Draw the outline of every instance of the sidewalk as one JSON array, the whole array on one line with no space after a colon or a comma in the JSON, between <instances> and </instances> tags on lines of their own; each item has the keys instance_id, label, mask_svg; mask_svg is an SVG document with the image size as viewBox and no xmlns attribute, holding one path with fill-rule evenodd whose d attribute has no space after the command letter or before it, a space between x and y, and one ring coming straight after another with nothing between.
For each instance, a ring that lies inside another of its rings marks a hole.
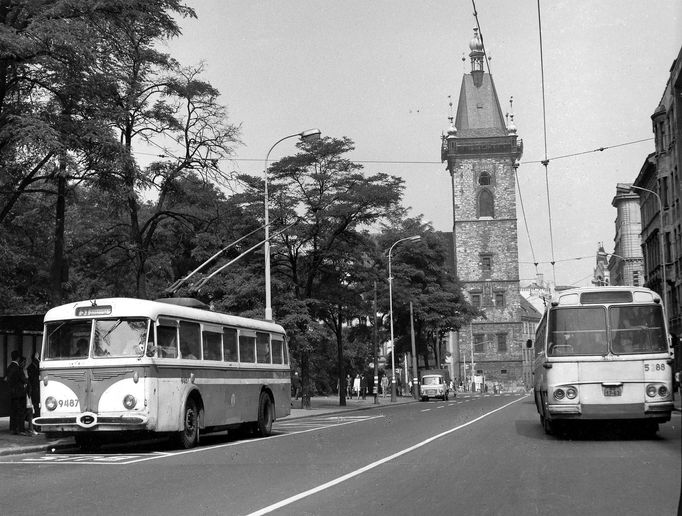
<instances>
[{"instance_id":1,"label":"sidewalk","mask_svg":"<svg viewBox=\"0 0 682 516\"><path fill-rule=\"evenodd\" d=\"M311 417L333 413L378 408L407 403L415 401L410 397L398 397L394 403L390 402L390 397L378 398L379 403L375 405L372 395L364 399L346 399L346 406L340 406L338 396L333 397L312 397L311 402L311 409L301 409L301 400L292 400L291 414L277 421ZM46 451L53 449L59 449L76 446L73 437L57 439L48 439L42 432L35 436L12 435L9 430L9 417L0 417L0 456Z\"/></svg>"}]
</instances>

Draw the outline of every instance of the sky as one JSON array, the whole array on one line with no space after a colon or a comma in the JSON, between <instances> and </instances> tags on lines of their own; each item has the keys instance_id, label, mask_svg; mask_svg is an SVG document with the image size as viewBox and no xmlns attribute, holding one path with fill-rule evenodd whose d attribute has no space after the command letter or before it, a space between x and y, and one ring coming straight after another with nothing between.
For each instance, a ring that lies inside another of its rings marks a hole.
<instances>
[{"instance_id":1,"label":"sky","mask_svg":"<svg viewBox=\"0 0 682 516\"><path fill-rule=\"evenodd\" d=\"M469 47L476 21L471 0L432 1L380 0L187 0L197 11L198 19L181 20L182 36L167 43L167 51L184 65L205 64L205 76L219 91L232 123L241 124L241 145L235 148L234 159L221 165L224 169L262 176L265 156L272 145L282 137L316 127L327 137L350 137L356 144L349 158L363 165L367 173L386 172L405 180L404 205L411 207L410 216L421 215L440 231L452 231L452 204L449 174L440 159L441 134L449 126L450 98L455 112L463 73L470 72ZM613 252L616 210L611 204L618 182L633 182L654 145L650 117L660 102L672 64L682 45L682 0L540 0L545 90L548 171L538 162L545 158L538 0L476 0L475 7L503 113L512 112L508 100L513 97L514 122L525 145L517 180L526 216L524 220L517 194L518 235L521 284L535 280L536 268L546 279L561 285L590 285L598 246ZM294 138L278 144L270 156L271 161L296 152Z\"/></svg>"}]
</instances>

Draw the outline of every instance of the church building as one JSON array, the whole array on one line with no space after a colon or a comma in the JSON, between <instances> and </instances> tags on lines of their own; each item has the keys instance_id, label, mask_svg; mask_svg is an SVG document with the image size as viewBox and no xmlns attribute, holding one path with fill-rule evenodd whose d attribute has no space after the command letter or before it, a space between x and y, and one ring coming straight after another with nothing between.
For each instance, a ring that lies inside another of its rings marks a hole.
<instances>
[{"instance_id":1,"label":"church building","mask_svg":"<svg viewBox=\"0 0 682 516\"><path fill-rule=\"evenodd\" d=\"M522 141L517 136L512 114L508 125L502 112L492 76L484 69L486 56L478 31L474 28L474 36L470 43L471 72L463 75L455 119L450 115L450 127L442 139L441 157L451 177L452 196L454 268L465 296L485 314L457 332L450 341L454 375L470 385L474 381L481 390L484 384L501 385L506 389L514 389L523 385L524 336L522 319L523 309L519 280L517 223L516 214L516 172L523 149Z\"/></svg>"}]
</instances>

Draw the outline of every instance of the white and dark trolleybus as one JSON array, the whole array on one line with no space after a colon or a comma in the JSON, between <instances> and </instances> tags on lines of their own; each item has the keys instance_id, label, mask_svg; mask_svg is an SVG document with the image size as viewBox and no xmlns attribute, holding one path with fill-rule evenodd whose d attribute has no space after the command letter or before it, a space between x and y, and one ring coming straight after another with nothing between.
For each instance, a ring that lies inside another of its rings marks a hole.
<instances>
[{"instance_id":1,"label":"white and dark trolleybus","mask_svg":"<svg viewBox=\"0 0 682 516\"><path fill-rule=\"evenodd\" d=\"M76 442L83 447L94 447L104 439L137 438L141 435L171 435L182 447L191 448L199 442L200 433L244 428L264 436L270 435L273 421L290 414L291 401L289 357L284 329L279 324L213 312L200 302L189 298L174 298L151 301L127 298L111 298L71 303L51 309L45 316L41 369L40 416L33 421L42 431L52 435L75 436Z\"/></svg>"}]
</instances>

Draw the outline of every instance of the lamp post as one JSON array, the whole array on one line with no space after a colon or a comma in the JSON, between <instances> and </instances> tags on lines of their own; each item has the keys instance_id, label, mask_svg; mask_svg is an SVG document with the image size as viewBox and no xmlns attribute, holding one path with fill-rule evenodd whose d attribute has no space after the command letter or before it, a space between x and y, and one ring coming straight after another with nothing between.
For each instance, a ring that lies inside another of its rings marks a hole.
<instances>
[{"instance_id":1,"label":"lamp post","mask_svg":"<svg viewBox=\"0 0 682 516\"><path fill-rule=\"evenodd\" d=\"M265 320L269 321L273 320L271 302L270 260L269 210L268 187L268 163L269 155L276 145L285 140L290 138L299 137L302 141L319 138L321 133L320 129L310 129L305 131L286 136L275 142L269 150L265 158L264 173L264 211L265 233L264 253L265 255Z\"/></svg>"},{"instance_id":2,"label":"lamp post","mask_svg":"<svg viewBox=\"0 0 682 516\"><path fill-rule=\"evenodd\" d=\"M631 184L630 189L642 190L654 195L657 200L659 207L659 219L660 223L659 236L659 240L661 256L662 274L662 294L664 306L666 311L668 310L667 293L666 261L663 237L664 230L663 204L658 193L652 190L645 188L632 185Z\"/></svg>"},{"instance_id":3,"label":"lamp post","mask_svg":"<svg viewBox=\"0 0 682 516\"><path fill-rule=\"evenodd\" d=\"M391 402L396 402L396 388L395 365L395 358L394 335L393 322L392 299L392 279L393 281L391 263L392 249L399 243L405 241L413 241L420 240L422 236L416 235L404 238L393 243L389 250L388 258L389 288L389 310L390 326L391 348L392 379L391 382Z\"/></svg>"}]
</instances>

